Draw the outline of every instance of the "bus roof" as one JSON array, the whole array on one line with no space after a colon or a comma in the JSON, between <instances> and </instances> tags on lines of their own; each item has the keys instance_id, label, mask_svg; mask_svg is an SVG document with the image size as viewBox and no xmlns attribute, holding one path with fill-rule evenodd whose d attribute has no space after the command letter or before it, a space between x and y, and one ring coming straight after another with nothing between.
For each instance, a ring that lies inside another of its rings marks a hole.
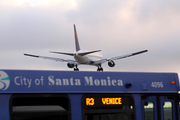
<instances>
[{"instance_id":1,"label":"bus roof","mask_svg":"<svg viewBox=\"0 0 180 120\"><path fill-rule=\"evenodd\" d=\"M129 72L91 72L69 71L56 71L36 70L0 70L0 93L178 93L179 89L179 84L178 75L175 73L151 73Z\"/></svg>"}]
</instances>

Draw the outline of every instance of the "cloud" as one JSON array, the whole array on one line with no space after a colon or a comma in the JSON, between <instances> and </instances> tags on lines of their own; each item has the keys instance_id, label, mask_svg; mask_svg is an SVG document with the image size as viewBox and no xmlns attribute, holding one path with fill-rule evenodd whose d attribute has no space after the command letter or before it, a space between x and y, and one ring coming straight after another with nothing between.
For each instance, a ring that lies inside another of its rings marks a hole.
<instances>
[{"instance_id":1,"label":"cloud","mask_svg":"<svg viewBox=\"0 0 180 120\"><path fill-rule=\"evenodd\" d=\"M57 57L71 59L71 57L62 55L50 54L49 51L64 51L71 52L75 50L73 28L73 24L76 24L76 26L80 43L82 49L92 50L97 49L101 49L104 56L107 57L122 55L146 49L150 52L137 56L117 61L115 68L109 68L107 64L103 64L104 70L117 71L179 71L180 66L179 65L180 56L178 52L180 50L179 43L180 35L179 31L180 25L179 0L168 1L166 0L155 1L133 0L133 1L103 0L69 0L65 1L59 0L38 0L34 1L24 0L9 0L11 1L0 0L0 12L1 16L0 23L0 38L1 42L0 47L0 55L6 56L0 60L0 62L4 64L3 68L52 69L57 69L59 68L63 70L66 66L66 64L25 57L22 53L26 52L28 53L40 55ZM93 67L79 67L83 70L97 70Z\"/></svg>"}]
</instances>

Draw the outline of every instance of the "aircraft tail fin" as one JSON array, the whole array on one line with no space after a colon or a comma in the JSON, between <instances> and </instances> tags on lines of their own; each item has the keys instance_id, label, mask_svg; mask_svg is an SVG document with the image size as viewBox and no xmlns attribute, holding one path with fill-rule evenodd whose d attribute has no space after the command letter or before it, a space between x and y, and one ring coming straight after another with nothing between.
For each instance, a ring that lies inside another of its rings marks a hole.
<instances>
[{"instance_id":1,"label":"aircraft tail fin","mask_svg":"<svg viewBox=\"0 0 180 120\"><path fill-rule=\"evenodd\" d=\"M76 28L75 23L74 25L74 29L75 39L75 43L76 51L79 51L80 49L78 38Z\"/></svg>"}]
</instances>

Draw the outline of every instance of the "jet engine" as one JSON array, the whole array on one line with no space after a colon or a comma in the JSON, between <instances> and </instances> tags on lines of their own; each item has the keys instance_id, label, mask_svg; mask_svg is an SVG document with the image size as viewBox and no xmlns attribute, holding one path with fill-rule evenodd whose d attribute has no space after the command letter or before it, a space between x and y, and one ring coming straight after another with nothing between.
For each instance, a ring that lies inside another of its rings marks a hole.
<instances>
[{"instance_id":1,"label":"jet engine","mask_svg":"<svg viewBox=\"0 0 180 120\"><path fill-rule=\"evenodd\" d=\"M74 64L67 63L67 65L69 68L73 68L74 66Z\"/></svg>"},{"instance_id":2,"label":"jet engine","mask_svg":"<svg viewBox=\"0 0 180 120\"><path fill-rule=\"evenodd\" d=\"M114 67L115 65L114 61L110 60L108 62L109 67Z\"/></svg>"}]
</instances>

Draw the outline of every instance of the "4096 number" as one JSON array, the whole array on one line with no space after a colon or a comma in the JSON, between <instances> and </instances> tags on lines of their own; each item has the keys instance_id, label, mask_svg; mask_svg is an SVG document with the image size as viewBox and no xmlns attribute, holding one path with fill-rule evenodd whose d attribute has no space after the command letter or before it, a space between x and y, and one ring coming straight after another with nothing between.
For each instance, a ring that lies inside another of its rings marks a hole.
<instances>
[{"instance_id":1,"label":"4096 number","mask_svg":"<svg viewBox=\"0 0 180 120\"><path fill-rule=\"evenodd\" d=\"M152 82L151 85L151 87L156 88L163 88L163 82Z\"/></svg>"}]
</instances>

